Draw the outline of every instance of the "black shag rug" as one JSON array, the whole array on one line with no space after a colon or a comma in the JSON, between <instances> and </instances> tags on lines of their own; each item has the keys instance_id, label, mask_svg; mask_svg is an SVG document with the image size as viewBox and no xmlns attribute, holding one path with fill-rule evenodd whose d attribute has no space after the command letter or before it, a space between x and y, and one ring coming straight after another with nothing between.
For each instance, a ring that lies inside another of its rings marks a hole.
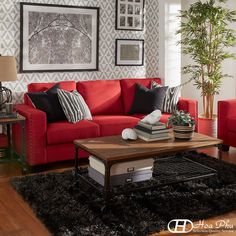
<instances>
[{"instance_id":1,"label":"black shag rug","mask_svg":"<svg viewBox=\"0 0 236 236\"><path fill-rule=\"evenodd\" d=\"M89 188L81 181L76 180L73 171L68 171L60 173L39 174L12 179L12 185L16 190L33 209L37 216L53 234L58 236L97 235L128 235L135 235L140 236L166 229L169 221L173 219L188 219L194 221L225 213L230 211L236 209L236 166L224 162L222 166L221 175L212 177L208 179L192 181L175 185L163 187L141 193L137 193L127 196L119 196L114 200L109 209L104 209L104 202L87 202L97 199L98 195L94 190ZM195 152L187 153L189 158L213 168L217 169L218 165L218 160L203 154L199 154Z\"/></svg>"}]
</instances>

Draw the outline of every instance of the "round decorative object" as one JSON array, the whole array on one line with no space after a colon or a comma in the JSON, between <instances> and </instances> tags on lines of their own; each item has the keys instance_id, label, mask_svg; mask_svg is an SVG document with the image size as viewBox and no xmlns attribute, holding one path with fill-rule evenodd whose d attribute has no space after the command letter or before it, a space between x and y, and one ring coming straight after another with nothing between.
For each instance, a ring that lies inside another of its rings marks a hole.
<instances>
[{"instance_id":1,"label":"round decorative object","mask_svg":"<svg viewBox=\"0 0 236 236\"><path fill-rule=\"evenodd\" d=\"M127 128L123 130L122 133L122 138L125 140L135 140L137 139L137 135L135 131L134 130L130 128Z\"/></svg>"},{"instance_id":2,"label":"round decorative object","mask_svg":"<svg viewBox=\"0 0 236 236\"><path fill-rule=\"evenodd\" d=\"M156 123L160 120L162 114L160 110L158 110L158 109L154 111L148 115L144 117L141 121L144 123L146 123L152 125Z\"/></svg>"},{"instance_id":3,"label":"round decorative object","mask_svg":"<svg viewBox=\"0 0 236 236\"><path fill-rule=\"evenodd\" d=\"M175 139L179 140L183 140L188 141L186 140L191 140L194 134L195 126L192 127L188 126L181 126L173 125L173 131Z\"/></svg>"}]
</instances>

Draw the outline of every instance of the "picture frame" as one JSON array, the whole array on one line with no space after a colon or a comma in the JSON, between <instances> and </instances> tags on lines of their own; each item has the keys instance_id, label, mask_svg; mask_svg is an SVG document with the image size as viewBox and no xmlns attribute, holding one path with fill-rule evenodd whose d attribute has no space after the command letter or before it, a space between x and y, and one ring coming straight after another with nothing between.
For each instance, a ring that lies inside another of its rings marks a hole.
<instances>
[{"instance_id":1,"label":"picture frame","mask_svg":"<svg viewBox=\"0 0 236 236\"><path fill-rule=\"evenodd\" d=\"M84 7L61 5L30 3L20 3L20 72L24 73L41 72L91 71L98 71L99 49L99 7Z\"/></svg>"},{"instance_id":2,"label":"picture frame","mask_svg":"<svg viewBox=\"0 0 236 236\"><path fill-rule=\"evenodd\" d=\"M118 66L143 66L144 62L144 40L142 39L116 39L115 54L115 65Z\"/></svg>"},{"instance_id":3,"label":"picture frame","mask_svg":"<svg viewBox=\"0 0 236 236\"><path fill-rule=\"evenodd\" d=\"M116 0L116 16L115 29L118 30L125 30L138 31L142 31L144 27L144 12L145 0Z\"/></svg>"}]
</instances>

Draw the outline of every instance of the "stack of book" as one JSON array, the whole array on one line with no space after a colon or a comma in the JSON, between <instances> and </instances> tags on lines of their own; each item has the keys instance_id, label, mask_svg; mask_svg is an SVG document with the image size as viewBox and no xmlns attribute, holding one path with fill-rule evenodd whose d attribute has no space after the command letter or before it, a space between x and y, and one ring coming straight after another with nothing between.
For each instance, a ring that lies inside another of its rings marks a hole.
<instances>
[{"instance_id":1,"label":"stack of book","mask_svg":"<svg viewBox=\"0 0 236 236\"><path fill-rule=\"evenodd\" d=\"M147 141L153 141L169 139L169 130L164 123L160 122L155 123L157 124L152 125L139 121L139 122L134 128L134 130L137 134L140 139Z\"/></svg>"},{"instance_id":2,"label":"stack of book","mask_svg":"<svg viewBox=\"0 0 236 236\"><path fill-rule=\"evenodd\" d=\"M9 113L0 112L0 119L14 118L17 118L17 113L15 112L8 114Z\"/></svg>"},{"instance_id":3,"label":"stack of book","mask_svg":"<svg viewBox=\"0 0 236 236\"><path fill-rule=\"evenodd\" d=\"M115 164L111 167L110 174L110 182L111 186L119 185L123 185L128 183L132 183L142 181L148 180L152 177L154 160L152 159L154 158L147 158L149 159L144 159L136 161L124 162ZM93 156L89 156L89 161L88 174L90 178L91 178L101 185L104 186L105 174L105 167L103 163L97 158Z\"/></svg>"}]
</instances>

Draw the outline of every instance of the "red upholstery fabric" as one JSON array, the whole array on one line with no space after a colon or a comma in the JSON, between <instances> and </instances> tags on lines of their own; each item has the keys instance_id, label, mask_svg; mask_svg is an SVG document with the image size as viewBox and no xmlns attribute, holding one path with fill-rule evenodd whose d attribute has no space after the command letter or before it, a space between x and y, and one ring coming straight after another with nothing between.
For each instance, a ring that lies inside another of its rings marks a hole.
<instances>
[{"instance_id":1,"label":"red upholstery fabric","mask_svg":"<svg viewBox=\"0 0 236 236\"><path fill-rule=\"evenodd\" d=\"M236 99L232 99L230 100L219 101L218 104L218 138L223 140L223 143L226 145L236 147Z\"/></svg>"},{"instance_id":2,"label":"red upholstery fabric","mask_svg":"<svg viewBox=\"0 0 236 236\"><path fill-rule=\"evenodd\" d=\"M160 119L160 122L167 123L168 119L171 115L172 114L167 113L163 113Z\"/></svg>"},{"instance_id":3,"label":"red upholstery fabric","mask_svg":"<svg viewBox=\"0 0 236 236\"><path fill-rule=\"evenodd\" d=\"M48 124L47 135L47 142L50 146L52 144L67 143L72 142L76 139L83 139L93 137L98 137L99 135L99 126L96 124L90 121L86 120L82 120L74 124L67 121L64 121L56 122Z\"/></svg>"},{"instance_id":4,"label":"red upholstery fabric","mask_svg":"<svg viewBox=\"0 0 236 236\"><path fill-rule=\"evenodd\" d=\"M28 85L28 92L41 92L45 91L50 88L56 84L58 83L56 82L52 82L54 83L32 83ZM59 82L60 86L60 88L67 91L71 91L76 90L76 82L74 81L61 81L63 82ZM24 102L26 105L30 105L30 106L34 107L34 106L31 101L25 93L24 96Z\"/></svg>"},{"instance_id":5,"label":"red upholstery fabric","mask_svg":"<svg viewBox=\"0 0 236 236\"><path fill-rule=\"evenodd\" d=\"M179 110L183 110L189 112L191 116L195 119L196 124L195 125L195 131L199 130L198 129L198 102L196 100L181 98L179 98L178 107Z\"/></svg>"},{"instance_id":6,"label":"red upholstery fabric","mask_svg":"<svg viewBox=\"0 0 236 236\"><path fill-rule=\"evenodd\" d=\"M157 83L161 83L161 79L159 78L149 78L147 79L123 79L120 81L121 85L122 93L122 98L124 109L125 114L128 114L130 110L133 103L135 92L135 84L138 83L146 87L150 88L151 84L151 81L156 81Z\"/></svg>"},{"instance_id":7,"label":"red upholstery fabric","mask_svg":"<svg viewBox=\"0 0 236 236\"><path fill-rule=\"evenodd\" d=\"M6 135L4 134L0 134L0 148L7 148L8 146L8 139Z\"/></svg>"},{"instance_id":8,"label":"red upholstery fabric","mask_svg":"<svg viewBox=\"0 0 236 236\"><path fill-rule=\"evenodd\" d=\"M65 143L62 145L51 145L47 146L47 163L51 163L61 161L69 160L73 160L74 158L74 154L75 152L73 143ZM80 149L79 148L79 153L78 157L81 158L87 158L89 154L86 152Z\"/></svg>"},{"instance_id":9,"label":"red upholstery fabric","mask_svg":"<svg viewBox=\"0 0 236 236\"><path fill-rule=\"evenodd\" d=\"M227 130L230 131L235 132L236 134L236 116L232 117L227 118Z\"/></svg>"},{"instance_id":10,"label":"red upholstery fabric","mask_svg":"<svg viewBox=\"0 0 236 236\"><path fill-rule=\"evenodd\" d=\"M26 148L27 160L30 165L32 165L43 164L47 162L46 159L46 137L47 125L46 114L43 112L37 109L31 107L27 105L20 104L15 106L15 107L18 113L26 117ZM15 146L16 149L18 153L22 151L20 149L21 147L21 137L20 139L21 131L19 125L14 125L13 130L13 138Z\"/></svg>"},{"instance_id":11,"label":"red upholstery fabric","mask_svg":"<svg viewBox=\"0 0 236 236\"><path fill-rule=\"evenodd\" d=\"M42 92L52 87L53 86L59 82L49 82L51 83L32 83L28 85L28 92ZM58 83L60 84L60 88L67 91L71 91L76 90L76 82L74 81L63 81Z\"/></svg>"},{"instance_id":12,"label":"red upholstery fabric","mask_svg":"<svg viewBox=\"0 0 236 236\"><path fill-rule=\"evenodd\" d=\"M105 136L120 135L124 128L132 128L138 123L139 119L134 117L128 116L119 116L121 115L113 116L104 116L100 115L102 116L94 116L92 121L99 125L100 129L100 134L101 136Z\"/></svg>"},{"instance_id":13,"label":"red upholstery fabric","mask_svg":"<svg viewBox=\"0 0 236 236\"><path fill-rule=\"evenodd\" d=\"M141 119L142 119L147 115L145 114L133 114L130 116L135 117Z\"/></svg>"},{"instance_id":14,"label":"red upholstery fabric","mask_svg":"<svg viewBox=\"0 0 236 236\"><path fill-rule=\"evenodd\" d=\"M94 115L101 115L99 114L106 115L119 114L123 114L123 110L121 96L121 90L120 81L118 80L99 80L95 81L90 81L78 82L77 84L77 88L78 92L82 95L86 102L93 116Z\"/></svg>"}]
</instances>

